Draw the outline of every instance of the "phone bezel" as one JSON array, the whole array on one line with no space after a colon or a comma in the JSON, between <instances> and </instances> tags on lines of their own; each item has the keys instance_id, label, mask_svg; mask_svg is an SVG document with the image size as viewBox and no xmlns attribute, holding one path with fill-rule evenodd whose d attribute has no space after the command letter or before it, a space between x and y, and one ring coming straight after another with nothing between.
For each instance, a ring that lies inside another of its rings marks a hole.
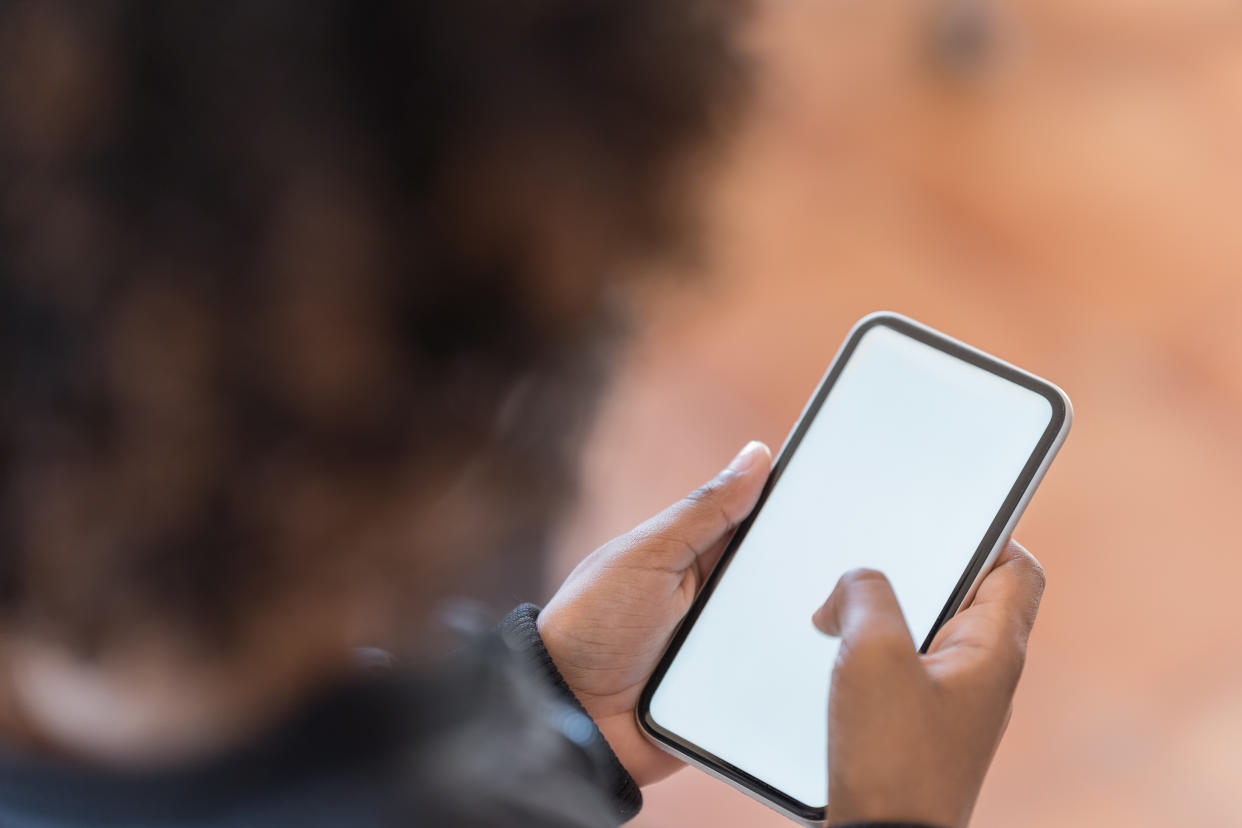
<instances>
[{"instance_id":1,"label":"phone bezel","mask_svg":"<svg viewBox=\"0 0 1242 828\"><path fill-rule=\"evenodd\" d=\"M826 820L826 809L800 802L771 785L660 726L651 716L650 705L653 695L738 548L831 391L863 336L875 327L884 326L1042 395L1050 404L1052 413L1049 423L938 616L919 652L925 652L943 624L957 612L1008 536L1067 433L1072 420L1072 408L1066 395L1054 384L900 314L881 312L864 317L851 330L779 453L764 488L751 514L740 524L669 643L639 699L636 714L641 729L655 744L794 818L813 824Z\"/></svg>"}]
</instances>

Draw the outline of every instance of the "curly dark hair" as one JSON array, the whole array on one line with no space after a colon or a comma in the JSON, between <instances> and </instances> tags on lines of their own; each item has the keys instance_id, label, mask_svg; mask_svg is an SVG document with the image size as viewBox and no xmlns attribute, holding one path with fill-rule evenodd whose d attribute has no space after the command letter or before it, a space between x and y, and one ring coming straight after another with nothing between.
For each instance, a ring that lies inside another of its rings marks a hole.
<instances>
[{"instance_id":1,"label":"curly dark hair","mask_svg":"<svg viewBox=\"0 0 1242 828\"><path fill-rule=\"evenodd\" d=\"M435 583L445 553L414 524L436 510L463 524L503 512L501 536L516 545L537 537L573 482L575 454L623 314L626 282L639 265L679 249L689 236L688 179L737 114L747 70L732 37L743 4L737 0L193 0L102 0L97 3L15 0L0 9L0 605L9 627L96 654L140 625L156 625L224 647L243 629L250 609L274 588L327 589L347 566ZM465 486L479 513L453 512L453 493Z\"/></svg>"}]
</instances>

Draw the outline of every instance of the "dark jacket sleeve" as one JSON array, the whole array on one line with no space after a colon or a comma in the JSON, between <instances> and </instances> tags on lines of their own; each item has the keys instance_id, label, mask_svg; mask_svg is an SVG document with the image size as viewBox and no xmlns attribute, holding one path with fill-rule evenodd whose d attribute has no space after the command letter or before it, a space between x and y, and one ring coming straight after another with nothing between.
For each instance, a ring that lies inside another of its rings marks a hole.
<instances>
[{"instance_id":1,"label":"dark jacket sleeve","mask_svg":"<svg viewBox=\"0 0 1242 828\"><path fill-rule=\"evenodd\" d=\"M536 621L540 608L528 602L516 608L501 622L499 629L502 637L511 649L541 681L545 682L560 699L583 715L583 722L589 722L592 732L584 737L601 769L601 782L606 787L619 822L628 821L638 813L642 805L642 797L639 787L621 764L605 739L565 681L550 656L538 632Z\"/></svg>"}]
</instances>

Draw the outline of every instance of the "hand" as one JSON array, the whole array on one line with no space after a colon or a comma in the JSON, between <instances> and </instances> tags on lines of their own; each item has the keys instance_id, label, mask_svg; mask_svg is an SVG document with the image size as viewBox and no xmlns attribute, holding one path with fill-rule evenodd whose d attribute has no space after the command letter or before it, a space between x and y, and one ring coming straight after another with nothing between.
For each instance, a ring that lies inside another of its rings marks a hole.
<instances>
[{"instance_id":1,"label":"hand","mask_svg":"<svg viewBox=\"0 0 1242 828\"><path fill-rule=\"evenodd\" d=\"M662 513L590 554L573 572L538 617L538 629L557 668L605 736L620 761L640 786L656 781L680 768L682 763L649 743L638 728L634 714L638 697L672 635L737 526L753 509L772 465L770 451L763 443L752 442L714 479Z\"/></svg>"},{"instance_id":2,"label":"hand","mask_svg":"<svg viewBox=\"0 0 1242 828\"><path fill-rule=\"evenodd\" d=\"M832 677L829 707L829 822L903 821L957 828L968 822L985 775L1012 712L1012 698L1023 667L1027 643L1045 584L1042 567L1025 549L1011 541L981 585L972 604L943 626L926 655L919 656L888 580L878 572L860 569L845 575L813 619L819 630L843 638Z\"/></svg>"}]
</instances>

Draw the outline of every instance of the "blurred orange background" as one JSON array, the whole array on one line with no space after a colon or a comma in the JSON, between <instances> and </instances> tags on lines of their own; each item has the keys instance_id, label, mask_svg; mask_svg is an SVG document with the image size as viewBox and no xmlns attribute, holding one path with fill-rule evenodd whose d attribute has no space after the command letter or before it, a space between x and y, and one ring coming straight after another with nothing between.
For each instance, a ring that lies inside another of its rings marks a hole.
<instances>
[{"instance_id":1,"label":"blurred orange background","mask_svg":"<svg viewBox=\"0 0 1242 828\"><path fill-rule=\"evenodd\" d=\"M1233 531L1242 493L1242 9L1236 0L1018 0L1009 4L888 0L767 0L752 26L759 84L750 120L711 199L707 278L676 289L647 315L603 411L586 463L584 495L557 548L556 581L590 549L665 506L714 473L752 436L778 447L853 320L874 309L899 310L1058 382L1076 403L1076 426L1016 533L1045 564L1050 580L1013 717L976 811L976 826L1242 825L1242 558ZM651 788L637 826L783 826L786 820L695 770Z\"/></svg>"}]
</instances>

